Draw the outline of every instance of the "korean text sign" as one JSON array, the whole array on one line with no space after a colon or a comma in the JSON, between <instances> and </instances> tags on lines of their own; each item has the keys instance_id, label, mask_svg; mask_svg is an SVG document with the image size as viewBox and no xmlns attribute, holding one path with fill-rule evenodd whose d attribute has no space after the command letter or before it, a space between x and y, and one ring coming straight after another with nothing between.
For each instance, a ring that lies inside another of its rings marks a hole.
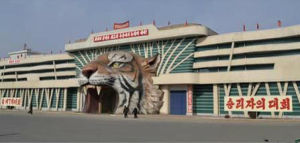
<instances>
[{"instance_id":1,"label":"korean text sign","mask_svg":"<svg viewBox=\"0 0 300 143\"><path fill-rule=\"evenodd\" d=\"M94 38L94 42L100 42L112 40L124 39L128 38L137 37L144 36L148 36L149 34L149 30L147 29L142 29L140 30L130 31L117 33L104 35L95 36Z\"/></svg>"},{"instance_id":2,"label":"korean text sign","mask_svg":"<svg viewBox=\"0 0 300 143\"><path fill-rule=\"evenodd\" d=\"M242 96L227 96L225 97L224 98L224 110L227 111L277 111L292 112L293 110L292 101L292 97L290 96Z\"/></svg>"},{"instance_id":3,"label":"korean text sign","mask_svg":"<svg viewBox=\"0 0 300 143\"><path fill-rule=\"evenodd\" d=\"M2 98L1 99L1 105L4 106L21 106L22 102L21 103L21 98L16 98L4 97Z\"/></svg>"}]
</instances>

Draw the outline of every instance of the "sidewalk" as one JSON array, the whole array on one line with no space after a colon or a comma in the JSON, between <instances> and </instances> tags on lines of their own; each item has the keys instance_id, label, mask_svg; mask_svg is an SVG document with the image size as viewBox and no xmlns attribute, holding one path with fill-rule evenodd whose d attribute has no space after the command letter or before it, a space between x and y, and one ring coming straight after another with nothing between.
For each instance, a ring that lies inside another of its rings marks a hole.
<instances>
[{"instance_id":1,"label":"sidewalk","mask_svg":"<svg viewBox=\"0 0 300 143\"><path fill-rule=\"evenodd\" d=\"M295 122L300 123L300 118L264 118L254 119L239 117L225 118L222 116L218 116L196 115L168 115L164 114L156 115L138 115L139 119L134 119L132 114L131 116L131 113L127 119L128 120L137 120L150 121L148 120L155 121L165 121L186 122L231 122L240 123L244 122L251 123L270 122L274 123ZM69 116L76 117L91 118L98 119L96 118L117 119L124 119L122 114L90 114L78 112L70 111L42 111L34 110L33 112L33 116L54 116L52 115L59 116ZM15 110L1 109L0 111L0 115L3 114L27 114L27 111L23 110Z\"/></svg>"}]
</instances>

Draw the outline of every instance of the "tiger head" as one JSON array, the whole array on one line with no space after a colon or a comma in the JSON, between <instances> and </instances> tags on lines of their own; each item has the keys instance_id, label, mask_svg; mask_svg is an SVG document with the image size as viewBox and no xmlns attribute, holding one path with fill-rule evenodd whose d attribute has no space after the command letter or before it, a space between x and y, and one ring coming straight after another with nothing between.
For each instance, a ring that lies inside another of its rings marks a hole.
<instances>
[{"instance_id":1,"label":"tiger head","mask_svg":"<svg viewBox=\"0 0 300 143\"><path fill-rule=\"evenodd\" d=\"M113 113L122 113L124 108L128 106L130 114L136 107L140 113L149 114L158 113L163 103L162 101L163 93L158 87L153 85L152 76L154 76L156 72L158 66L160 62L160 56L158 55L154 56L150 58L144 58L140 56L133 53L127 52L117 51L119 52L111 52L104 54L100 56L95 60L86 65L82 70L82 74L80 80L79 78L79 83L82 88L86 90L85 94L89 96L92 94L97 94L99 98L85 98L84 104L84 110L88 110L92 106L98 106L91 104L94 102L91 100L98 100L104 104L108 105L113 103L114 105ZM101 96L112 96L113 93L117 94L117 98L112 101L106 101L111 103L105 103ZM114 90L114 92L107 92L110 90Z\"/></svg>"}]
</instances>

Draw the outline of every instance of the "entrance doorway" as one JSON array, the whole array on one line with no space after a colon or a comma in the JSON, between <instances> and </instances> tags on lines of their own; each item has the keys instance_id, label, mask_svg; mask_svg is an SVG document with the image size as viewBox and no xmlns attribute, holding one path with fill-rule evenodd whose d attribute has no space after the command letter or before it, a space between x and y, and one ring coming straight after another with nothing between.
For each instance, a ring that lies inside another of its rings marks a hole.
<instances>
[{"instance_id":1,"label":"entrance doorway","mask_svg":"<svg viewBox=\"0 0 300 143\"><path fill-rule=\"evenodd\" d=\"M102 85L100 94L98 96L97 90L93 88L88 88L85 103L84 108L84 112L87 113L105 113L112 114L115 112L117 105L118 102L117 93L113 88L107 86L103 86Z\"/></svg>"},{"instance_id":2,"label":"entrance doorway","mask_svg":"<svg viewBox=\"0 0 300 143\"><path fill-rule=\"evenodd\" d=\"M186 115L186 109L187 111L186 102L186 91L184 90L182 91L171 91L170 98L170 113L174 115Z\"/></svg>"},{"instance_id":3,"label":"entrance doorway","mask_svg":"<svg viewBox=\"0 0 300 143\"><path fill-rule=\"evenodd\" d=\"M101 106L102 108L100 109L102 109L100 113L106 113L113 114L115 112L117 105L118 102L117 93L115 90L110 87L106 86L103 86L100 95L100 101L102 106Z\"/></svg>"}]
</instances>

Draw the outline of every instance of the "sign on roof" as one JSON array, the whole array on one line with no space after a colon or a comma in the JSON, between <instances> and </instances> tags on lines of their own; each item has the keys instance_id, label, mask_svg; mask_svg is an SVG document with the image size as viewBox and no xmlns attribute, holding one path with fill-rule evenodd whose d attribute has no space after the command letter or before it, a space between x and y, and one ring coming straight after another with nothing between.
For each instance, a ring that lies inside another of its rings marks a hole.
<instances>
[{"instance_id":1,"label":"sign on roof","mask_svg":"<svg viewBox=\"0 0 300 143\"><path fill-rule=\"evenodd\" d=\"M117 33L104 35L95 36L94 38L94 42L100 42L112 40L123 39L135 37L145 36L149 35L149 30L147 29L144 29L140 30L130 31Z\"/></svg>"},{"instance_id":2,"label":"sign on roof","mask_svg":"<svg viewBox=\"0 0 300 143\"><path fill-rule=\"evenodd\" d=\"M125 21L127 22L119 23L114 23L114 30L126 28L130 27L129 26L129 21Z\"/></svg>"},{"instance_id":3,"label":"sign on roof","mask_svg":"<svg viewBox=\"0 0 300 143\"><path fill-rule=\"evenodd\" d=\"M8 59L8 64L12 64L19 63L22 61L19 59L10 59L9 61Z\"/></svg>"}]
</instances>

